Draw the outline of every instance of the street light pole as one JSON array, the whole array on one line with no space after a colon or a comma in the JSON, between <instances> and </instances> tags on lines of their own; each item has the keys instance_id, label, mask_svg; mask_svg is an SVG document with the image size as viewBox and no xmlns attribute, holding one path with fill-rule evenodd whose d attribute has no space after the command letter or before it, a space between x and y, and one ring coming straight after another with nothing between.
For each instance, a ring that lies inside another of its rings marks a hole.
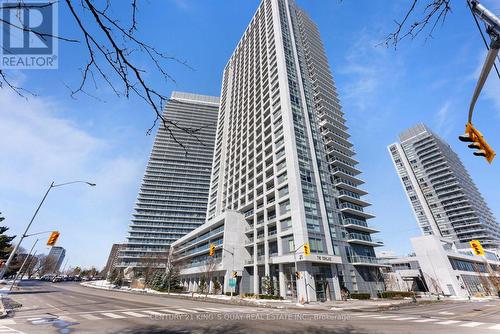
<instances>
[{"instance_id":1,"label":"street light pole","mask_svg":"<svg viewBox=\"0 0 500 334\"><path fill-rule=\"evenodd\" d=\"M25 265L29 258L31 261L31 254L39 239L36 239L30 251L24 260L12 283L9 290L10 292L14 286L16 281L19 276L23 271ZM22 277L21 275L21 279L22 281Z\"/></svg>"},{"instance_id":2,"label":"street light pole","mask_svg":"<svg viewBox=\"0 0 500 334\"><path fill-rule=\"evenodd\" d=\"M51 189L56 187L63 186L76 183L85 183L90 186L94 186L97 184L84 181L74 181L60 184L55 184L52 182L46 192L38 206L35 212L25 230L18 242L15 246L10 255L7 261L4 266L0 270L0 279L2 279L11 263L21 244L24 239L28 236L28 232L34 220L45 200Z\"/></svg>"}]
</instances>

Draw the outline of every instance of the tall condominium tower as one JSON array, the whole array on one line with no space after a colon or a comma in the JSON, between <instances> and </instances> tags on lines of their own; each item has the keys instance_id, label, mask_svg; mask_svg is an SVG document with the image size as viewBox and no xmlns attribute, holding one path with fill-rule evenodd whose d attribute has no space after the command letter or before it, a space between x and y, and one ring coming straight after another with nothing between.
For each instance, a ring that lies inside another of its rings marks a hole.
<instances>
[{"instance_id":1,"label":"tall condominium tower","mask_svg":"<svg viewBox=\"0 0 500 334\"><path fill-rule=\"evenodd\" d=\"M241 212L245 218L245 265L242 273L244 290L259 293L262 289L262 279L269 276L282 296L298 291L300 298L312 300L327 298L339 298L339 288L345 286L351 291L373 292L377 289L376 269L378 265L373 248L382 244L371 238L370 234L377 231L369 226L365 220L374 217L363 209L370 204L360 198L367 193L359 188L362 183L344 118L317 27L293 0L263 0L224 69L220 110L207 216L209 220L219 216L227 210ZM311 256L305 256L302 245L310 244Z\"/></svg>"},{"instance_id":2,"label":"tall condominium tower","mask_svg":"<svg viewBox=\"0 0 500 334\"><path fill-rule=\"evenodd\" d=\"M167 252L170 244L205 222L217 119L219 98L215 97L178 92L173 92L165 107L163 116L175 125L166 129L163 125L159 126L150 157L143 179L129 231L128 241L120 250L120 267L138 267Z\"/></svg>"},{"instance_id":3,"label":"tall condominium tower","mask_svg":"<svg viewBox=\"0 0 500 334\"><path fill-rule=\"evenodd\" d=\"M424 235L435 235L449 238L456 242L467 242L475 239L480 241L484 247L493 248L499 247L500 235L500 228L491 212L459 158L452 150L450 146L424 125L420 124L408 129L399 135L400 143L395 143L388 146L389 151L419 225Z\"/></svg>"},{"instance_id":4,"label":"tall condominium tower","mask_svg":"<svg viewBox=\"0 0 500 334\"><path fill-rule=\"evenodd\" d=\"M52 258L52 273L56 273L60 270L65 257L66 250L63 247L55 246L50 249L48 256L48 257Z\"/></svg>"}]
</instances>

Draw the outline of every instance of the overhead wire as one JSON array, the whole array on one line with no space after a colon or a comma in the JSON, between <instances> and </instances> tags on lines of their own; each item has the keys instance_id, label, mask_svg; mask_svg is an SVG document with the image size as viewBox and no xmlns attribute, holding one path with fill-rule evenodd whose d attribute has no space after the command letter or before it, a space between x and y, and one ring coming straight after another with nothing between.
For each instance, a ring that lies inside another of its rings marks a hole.
<instances>
[{"instance_id":1,"label":"overhead wire","mask_svg":"<svg viewBox=\"0 0 500 334\"><path fill-rule=\"evenodd\" d=\"M466 1L469 8L472 16L481 35L483 41L485 45L487 50L489 51L490 48L487 42L480 25L475 15L469 2L470 1ZM496 63L493 64L497 74L497 75L500 80L500 73L497 67ZM497 58L498 60L498 55Z\"/></svg>"}]
</instances>

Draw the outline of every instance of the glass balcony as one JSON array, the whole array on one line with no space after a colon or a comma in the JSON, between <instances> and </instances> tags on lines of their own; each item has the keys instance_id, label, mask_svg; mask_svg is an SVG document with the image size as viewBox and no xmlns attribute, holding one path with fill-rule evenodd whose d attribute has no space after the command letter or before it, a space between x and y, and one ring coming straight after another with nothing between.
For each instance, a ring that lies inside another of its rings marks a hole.
<instances>
[{"instance_id":1,"label":"glass balcony","mask_svg":"<svg viewBox=\"0 0 500 334\"><path fill-rule=\"evenodd\" d=\"M383 246L383 242L379 240L375 239L372 239L370 235L363 234L359 233L348 233L347 237L347 241L350 243L360 244L363 245L376 247L377 246Z\"/></svg>"},{"instance_id":2,"label":"glass balcony","mask_svg":"<svg viewBox=\"0 0 500 334\"><path fill-rule=\"evenodd\" d=\"M389 265L382 264L379 258L374 257L358 255L349 255L348 258L349 262L354 265L360 265L367 266L365 265L372 266L387 266Z\"/></svg>"}]
</instances>

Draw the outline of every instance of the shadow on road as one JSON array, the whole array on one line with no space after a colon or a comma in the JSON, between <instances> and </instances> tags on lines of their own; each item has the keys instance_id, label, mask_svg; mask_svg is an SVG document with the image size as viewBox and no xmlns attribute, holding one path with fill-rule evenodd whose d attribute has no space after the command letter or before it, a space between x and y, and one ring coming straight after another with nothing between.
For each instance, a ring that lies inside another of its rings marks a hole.
<instances>
[{"instance_id":1,"label":"shadow on road","mask_svg":"<svg viewBox=\"0 0 500 334\"><path fill-rule=\"evenodd\" d=\"M258 333L285 333L283 332L294 334L366 334L369 332L361 331L350 326L345 326L332 329L319 326L308 326L298 329L283 328L279 329L265 329L260 326L257 328L244 324L221 324L223 325L191 326L180 326L176 327L168 326L168 328L160 326L144 326L126 329L122 329L114 333L127 334L202 334L217 334L228 333L235 334ZM281 327L277 323L274 327Z\"/></svg>"}]
</instances>

